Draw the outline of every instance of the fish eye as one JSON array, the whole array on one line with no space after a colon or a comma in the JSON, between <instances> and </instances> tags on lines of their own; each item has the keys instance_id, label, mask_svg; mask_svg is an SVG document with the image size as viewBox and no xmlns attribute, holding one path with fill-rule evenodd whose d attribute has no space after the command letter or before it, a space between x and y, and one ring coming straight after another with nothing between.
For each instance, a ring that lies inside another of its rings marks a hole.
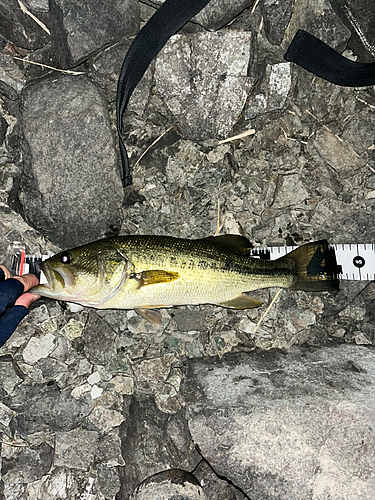
<instances>
[{"instance_id":1,"label":"fish eye","mask_svg":"<svg viewBox=\"0 0 375 500\"><path fill-rule=\"evenodd\" d=\"M60 258L60 262L64 264L69 264L73 259L73 257L71 253L67 252L63 252Z\"/></svg>"}]
</instances>

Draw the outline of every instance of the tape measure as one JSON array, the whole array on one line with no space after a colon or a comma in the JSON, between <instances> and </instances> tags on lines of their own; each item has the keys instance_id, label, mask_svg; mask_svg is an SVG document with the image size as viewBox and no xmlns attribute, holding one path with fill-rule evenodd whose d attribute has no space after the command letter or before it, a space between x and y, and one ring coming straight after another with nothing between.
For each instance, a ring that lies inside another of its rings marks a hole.
<instances>
[{"instance_id":1,"label":"tape measure","mask_svg":"<svg viewBox=\"0 0 375 500\"><path fill-rule=\"evenodd\" d=\"M334 252L338 268L338 279L343 280L368 281L375 280L375 244L330 244L329 249ZM250 251L251 256L267 260L274 260L285 255L299 247L297 246L284 246L282 247L259 247L255 248Z\"/></svg>"},{"instance_id":2,"label":"tape measure","mask_svg":"<svg viewBox=\"0 0 375 500\"><path fill-rule=\"evenodd\" d=\"M11 268L11 272L15 275L21 275L31 273L37 276L41 284L47 283L47 280L44 274L40 268L40 264L50 256L46 255L36 255L26 254L24 248L22 248L12 256Z\"/></svg>"},{"instance_id":3,"label":"tape measure","mask_svg":"<svg viewBox=\"0 0 375 500\"><path fill-rule=\"evenodd\" d=\"M331 244L328 248L334 252L338 268L338 279L343 280L368 281L375 280L375 244ZM48 282L40 269L40 264L50 256L46 255L41 256L25 254L25 250L23 249L13 256L11 268L12 272L19 275L30 273L35 274L42 284ZM298 246L283 246L281 247L259 247L255 248L250 251L251 256L267 260L275 260L298 248Z\"/></svg>"}]
</instances>

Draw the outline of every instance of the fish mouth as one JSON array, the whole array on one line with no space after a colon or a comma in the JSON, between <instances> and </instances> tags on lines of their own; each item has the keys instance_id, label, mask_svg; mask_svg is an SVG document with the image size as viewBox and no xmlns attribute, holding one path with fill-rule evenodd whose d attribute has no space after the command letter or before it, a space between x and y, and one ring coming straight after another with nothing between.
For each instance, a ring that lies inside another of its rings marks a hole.
<instances>
[{"instance_id":1,"label":"fish mouth","mask_svg":"<svg viewBox=\"0 0 375 500\"><path fill-rule=\"evenodd\" d=\"M47 279L47 283L38 285L32 288L29 292L46 297L57 298L61 297L67 293L67 288L70 288L74 283L74 278L72 273L64 271L58 268L55 268L43 261L40 266L41 270Z\"/></svg>"}]
</instances>

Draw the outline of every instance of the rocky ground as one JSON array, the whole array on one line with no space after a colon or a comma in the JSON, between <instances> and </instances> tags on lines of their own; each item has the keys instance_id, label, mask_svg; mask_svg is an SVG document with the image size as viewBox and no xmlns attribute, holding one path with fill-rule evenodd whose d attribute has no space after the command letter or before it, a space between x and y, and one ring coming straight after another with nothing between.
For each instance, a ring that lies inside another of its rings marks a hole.
<instances>
[{"instance_id":1,"label":"rocky ground","mask_svg":"<svg viewBox=\"0 0 375 500\"><path fill-rule=\"evenodd\" d=\"M24 0L24 5L46 28L22 11L17 0L5 0L0 7L0 261L10 264L10 243L23 240L31 253L50 253L114 234L164 234L195 239L216 233L218 211L223 233L242 233L256 245L293 245L327 237L331 243L375 243L374 208L375 191L374 88L340 88L284 61L283 56L298 27L308 30L349 58L373 62L375 39L371 22L375 12L364 2L241 0L226 2L215 0L166 45L136 89L123 122L124 138L132 164L133 185L122 190L114 122L116 87L120 66L135 34L161 2L129 0L92 1L89 8L74 0ZM255 328L266 307L240 312L212 306L180 307L163 311L163 327L152 326L133 311L98 311L86 309L74 313L51 300L39 300L0 352L0 418L2 474L0 500L80 499L85 500L165 499L252 500L301 499L370 500L375 489L374 380L375 371L374 326L375 287L373 282L341 282L340 292L315 294L283 290L259 328ZM268 305L278 290L267 289L251 294ZM362 29L359 37L345 13L354 15ZM244 132L249 132L240 139L219 142ZM44 65L69 71L53 71Z\"/></svg>"}]
</instances>

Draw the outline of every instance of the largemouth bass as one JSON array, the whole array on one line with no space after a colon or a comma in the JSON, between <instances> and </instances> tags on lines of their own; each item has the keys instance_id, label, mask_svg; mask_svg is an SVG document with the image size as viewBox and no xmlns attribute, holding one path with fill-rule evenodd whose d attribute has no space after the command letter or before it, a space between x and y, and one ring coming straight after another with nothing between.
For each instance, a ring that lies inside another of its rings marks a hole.
<instances>
[{"instance_id":1,"label":"largemouth bass","mask_svg":"<svg viewBox=\"0 0 375 500\"><path fill-rule=\"evenodd\" d=\"M108 238L56 254L42 263L41 267L49 283L32 288L33 293L58 300L72 302L99 309L135 309L144 317L159 324L162 316L155 309L183 305L211 304L238 309L258 307L262 302L243 294L256 289L270 287L285 287L309 291L338 290L335 262L330 260L328 245L325 240L307 244L274 261L261 260L247 255L253 245L244 237L232 234L195 240L182 239L165 236L124 236Z\"/></svg>"}]
</instances>

